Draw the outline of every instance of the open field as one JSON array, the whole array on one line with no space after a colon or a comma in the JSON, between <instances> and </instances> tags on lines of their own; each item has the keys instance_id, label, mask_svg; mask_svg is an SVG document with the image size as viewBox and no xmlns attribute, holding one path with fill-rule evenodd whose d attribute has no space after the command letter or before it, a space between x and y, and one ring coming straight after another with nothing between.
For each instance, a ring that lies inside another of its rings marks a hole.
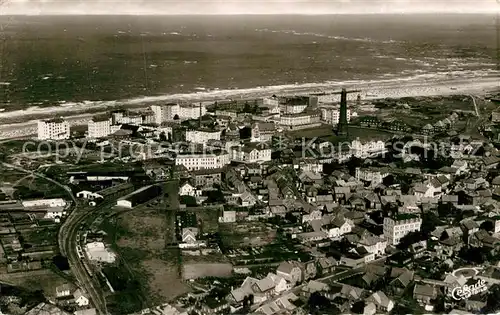
<instances>
[{"instance_id":1,"label":"open field","mask_svg":"<svg viewBox=\"0 0 500 315\"><path fill-rule=\"evenodd\" d=\"M40 246L53 245L57 245L57 234L58 232L56 227L47 227L40 229L34 229L24 232L20 232L23 239L24 243L30 244L32 246Z\"/></svg>"},{"instance_id":2,"label":"open field","mask_svg":"<svg viewBox=\"0 0 500 315\"><path fill-rule=\"evenodd\" d=\"M116 229L120 234L116 237L116 248L123 261L124 267L135 280L146 287L142 294L147 306L156 305L170 300L188 291L188 287L182 282L179 271L178 252L166 248L171 239L166 232L173 230L173 220L167 217L162 203L154 207L141 207L118 215Z\"/></svg>"},{"instance_id":3,"label":"open field","mask_svg":"<svg viewBox=\"0 0 500 315\"><path fill-rule=\"evenodd\" d=\"M317 138L323 141L326 141L335 144L346 141L346 138L342 137L338 137L335 133L335 127L331 125L322 125L322 126L315 128L294 131L292 132L288 132L287 135L294 139L312 139ZM365 129L350 125L348 128L349 135L347 140L349 141L357 139L361 141L366 140L380 140L387 139L393 136L394 133L389 131L379 130L370 130L368 133Z\"/></svg>"},{"instance_id":4,"label":"open field","mask_svg":"<svg viewBox=\"0 0 500 315\"><path fill-rule=\"evenodd\" d=\"M25 177L27 175L24 173L20 172L16 170L9 169L2 166L0 166L0 177L2 184L2 185L9 184L13 184L17 181Z\"/></svg>"},{"instance_id":5,"label":"open field","mask_svg":"<svg viewBox=\"0 0 500 315\"><path fill-rule=\"evenodd\" d=\"M262 246L271 243L276 237L276 230L264 223L258 222L250 222L252 223L236 224L221 224L219 230L220 235L224 248L234 248L245 247Z\"/></svg>"},{"instance_id":6,"label":"open field","mask_svg":"<svg viewBox=\"0 0 500 315\"><path fill-rule=\"evenodd\" d=\"M407 97L399 99L385 99L374 102L376 106L379 110L376 115L383 121L400 121L414 128L420 128L427 124L433 124L447 117L454 111L472 115L475 110L474 104L470 95L451 95L450 96L418 97Z\"/></svg>"},{"instance_id":7,"label":"open field","mask_svg":"<svg viewBox=\"0 0 500 315\"><path fill-rule=\"evenodd\" d=\"M195 208L187 208L183 210L177 212L177 216L178 226L182 228L187 227L197 227L199 231L199 234L210 233L215 233L219 230L219 226L218 219L221 214L220 211L220 207L197 207Z\"/></svg>"},{"instance_id":8,"label":"open field","mask_svg":"<svg viewBox=\"0 0 500 315\"><path fill-rule=\"evenodd\" d=\"M221 224L219 231L221 242L221 249L227 256L232 261L233 265L242 266L255 266L273 264L288 260L296 260L307 261L309 256L293 245L286 241L284 242L279 238L274 227L261 222L250 222L243 224ZM252 235L251 239L248 235Z\"/></svg>"},{"instance_id":9,"label":"open field","mask_svg":"<svg viewBox=\"0 0 500 315\"><path fill-rule=\"evenodd\" d=\"M119 216L119 223L123 228L131 233L130 235L124 236L117 240L117 245L120 247L129 247L135 249L149 250L150 254L157 255L161 254L165 246L165 235L164 237L165 223L164 216L156 210L146 209L128 212Z\"/></svg>"},{"instance_id":10,"label":"open field","mask_svg":"<svg viewBox=\"0 0 500 315\"><path fill-rule=\"evenodd\" d=\"M42 290L47 297L55 297L55 288L60 285L67 283L68 281L50 270L46 269L33 271L25 272L21 272L6 274L0 274L0 281L4 281L10 284L24 288L28 289L32 291Z\"/></svg>"},{"instance_id":11,"label":"open field","mask_svg":"<svg viewBox=\"0 0 500 315\"><path fill-rule=\"evenodd\" d=\"M14 188L16 189L15 195L17 195L20 199L53 198L67 198L67 193L64 189L49 182L47 180L35 177L28 177L18 183Z\"/></svg>"}]
</instances>

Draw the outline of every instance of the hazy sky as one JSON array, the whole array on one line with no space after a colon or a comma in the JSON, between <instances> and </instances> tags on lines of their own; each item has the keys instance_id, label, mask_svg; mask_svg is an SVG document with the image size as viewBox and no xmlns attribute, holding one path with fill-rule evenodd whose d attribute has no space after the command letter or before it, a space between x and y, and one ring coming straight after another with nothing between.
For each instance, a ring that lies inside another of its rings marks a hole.
<instances>
[{"instance_id":1,"label":"hazy sky","mask_svg":"<svg viewBox=\"0 0 500 315\"><path fill-rule=\"evenodd\" d=\"M265 0L130 0L12 0L0 0L3 4L0 8L0 15L13 14L166 14L301 14L341 14L364 13L428 13L432 12L469 13L493 13L499 11L500 5L500 0Z\"/></svg>"}]
</instances>

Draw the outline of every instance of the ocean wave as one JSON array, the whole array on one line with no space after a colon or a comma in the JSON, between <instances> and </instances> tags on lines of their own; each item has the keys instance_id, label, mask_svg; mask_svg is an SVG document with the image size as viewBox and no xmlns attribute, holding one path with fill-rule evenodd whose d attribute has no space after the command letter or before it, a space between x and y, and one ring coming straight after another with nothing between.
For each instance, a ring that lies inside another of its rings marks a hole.
<instances>
[{"instance_id":1,"label":"ocean wave","mask_svg":"<svg viewBox=\"0 0 500 315\"><path fill-rule=\"evenodd\" d=\"M27 109L0 113L0 119L39 114L51 114L66 113L69 111L88 111L89 109L104 110L110 110L119 106L132 106L149 105L152 103L160 103L170 101L190 102L200 100L219 100L237 97L269 96L276 94L290 94L311 93L311 91L319 91L339 89L346 86L353 88L362 88L366 90L373 89L382 89L386 86L399 86L403 81L406 86L418 86L419 84L438 83L450 80L460 81L461 80L474 83L479 78L493 78L500 75L500 71L489 70L461 70L443 71L431 73L420 73L416 69L413 75L392 77L387 77L383 79L371 80L361 80L329 81L318 83L288 84L242 89L222 89L218 90L212 89L193 91L193 93L173 94L169 94L153 96L143 96L124 100L100 101L66 102L59 106L47 107L32 106Z\"/></svg>"},{"instance_id":2,"label":"ocean wave","mask_svg":"<svg viewBox=\"0 0 500 315\"><path fill-rule=\"evenodd\" d=\"M260 32L266 32L277 33L290 34L298 36L310 36L337 40L350 41L355 41L373 43L377 42L380 43L385 43L389 44L396 43L399 41L391 40L377 40L370 38L364 37L366 38L351 37L339 36L323 34L319 33L307 32L300 32L293 30L279 30L259 29L255 29L255 31Z\"/></svg>"}]
</instances>

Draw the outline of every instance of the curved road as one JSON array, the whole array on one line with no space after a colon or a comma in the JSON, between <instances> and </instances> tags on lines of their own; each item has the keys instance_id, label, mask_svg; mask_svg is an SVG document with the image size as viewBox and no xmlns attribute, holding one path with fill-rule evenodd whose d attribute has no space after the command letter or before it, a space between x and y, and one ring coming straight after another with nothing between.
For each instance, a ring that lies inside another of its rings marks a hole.
<instances>
[{"instance_id":1,"label":"curved road","mask_svg":"<svg viewBox=\"0 0 500 315\"><path fill-rule=\"evenodd\" d=\"M476 115L479 119L480 115L476 101L475 97L472 95L468 95L472 98L474 107L476 114Z\"/></svg>"},{"instance_id":2,"label":"curved road","mask_svg":"<svg viewBox=\"0 0 500 315\"><path fill-rule=\"evenodd\" d=\"M61 226L59 236L59 245L61 249L61 253L67 257L72 271L80 284L90 296L94 306L99 314L108 314L104 295L99 284L95 282L93 278L90 277L85 268L82 260L78 255L76 247L77 243L77 235L81 225L94 216L97 216L99 211L104 209L110 205L105 203L93 208L85 207L75 207L75 210L69 215Z\"/></svg>"},{"instance_id":3,"label":"curved road","mask_svg":"<svg viewBox=\"0 0 500 315\"><path fill-rule=\"evenodd\" d=\"M60 187L66 191L73 202L73 209L69 214L61 226L58 235L58 241L61 254L67 257L72 271L80 284L90 296L92 302L99 314L108 314L104 296L99 284L96 285L86 271L82 261L78 256L76 249L76 236L80 226L84 222L90 217L110 204L106 203L100 205L100 206L92 208L84 208L78 207L77 201L70 188L42 174L27 170L15 165L5 163L1 163L5 166L46 180Z\"/></svg>"}]
</instances>

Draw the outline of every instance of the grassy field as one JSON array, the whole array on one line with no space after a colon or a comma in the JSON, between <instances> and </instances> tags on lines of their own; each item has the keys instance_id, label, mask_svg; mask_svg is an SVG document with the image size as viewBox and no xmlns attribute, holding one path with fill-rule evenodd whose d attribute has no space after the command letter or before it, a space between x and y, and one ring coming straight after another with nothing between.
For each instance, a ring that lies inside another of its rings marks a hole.
<instances>
[{"instance_id":1,"label":"grassy field","mask_svg":"<svg viewBox=\"0 0 500 315\"><path fill-rule=\"evenodd\" d=\"M170 253L166 254L166 245L171 242L171 238L167 239L168 231L173 229L172 220L167 223L166 216L162 208L158 209L144 208L122 214L119 218L118 224L130 233L119 238L116 243L119 251L125 253L124 258L130 266L133 272L144 276L148 287L148 304L152 305L170 300L183 293L187 292L187 287L182 281L179 275L179 270L178 261L175 257L175 253ZM139 256L127 258L126 251L141 251Z\"/></svg>"},{"instance_id":2,"label":"grassy field","mask_svg":"<svg viewBox=\"0 0 500 315\"><path fill-rule=\"evenodd\" d=\"M219 226L218 219L221 214L220 211L220 207L200 207L196 208L187 208L186 212L193 213L196 217L198 228L200 233L214 233L219 230Z\"/></svg>"},{"instance_id":3,"label":"grassy field","mask_svg":"<svg viewBox=\"0 0 500 315\"><path fill-rule=\"evenodd\" d=\"M222 242L225 248L234 248L254 246L262 246L271 243L276 237L276 231L272 228L265 225L267 224L260 222L250 222L252 223L240 224L221 224L219 230Z\"/></svg>"},{"instance_id":4,"label":"grassy field","mask_svg":"<svg viewBox=\"0 0 500 315\"><path fill-rule=\"evenodd\" d=\"M291 131L287 131L286 134L288 136L295 139L308 138L325 137L334 136L334 133L332 125L322 125L316 128L297 130Z\"/></svg>"},{"instance_id":5,"label":"grassy field","mask_svg":"<svg viewBox=\"0 0 500 315\"><path fill-rule=\"evenodd\" d=\"M381 140L390 138L394 134L389 131L377 130L373 130L371 129L368 131L365 129L350 125L348 128L349 135L347 139L344 137L338 137L335 133L334 127L330 125L322 125L321 127L310 129L299 130L287 133L287 137L288 136L294 139L300 139L304 138L309 139L317 138L335 144L346 141L351 141L357 139L361 141L368 140Z\"/></svg>"},{"instance_id":6,"label":"grassy field","mask_svg":"<svg viewBox=\"0 0 500 315\"><path fill-rule=\"evenodd\" d=\"M4 184L13 184L17 181L25 177L26 175L25 173L3 167L0 166L0 179L3 185Z\"/></svg>"},{"instance_id":7,"label":"grassy field","mask_svg":"<svg viewBox=\"0 0 500 315\"><path fill-rule=\"evenodd\" d=\"M57 244L57 236L58 232L56 227L46 227L42 229L34 229L27 232L21 234L23 239L25 243L30 244L33 246L39 246L52 245Z\"/></svg>"},{"instance_id":8,"label":"grassy field","mask_svg":"<svg viewBox=\"0 0 500 315\"><path fill-rule=\"evenodd\" d=\"M47 180L35 177L27 177L12 184L17 184L13 187L16 189L15 195L22 199L39 198L67 198L67 192L62 188L58 186L53 184Z\"/></svg>"},{"instance_id":9,"label":"grassy field","mask_svg":"<svg viewBox=\"0 0 500 315\"><path fill-rule=\"evenodd\" d=\"M432 124L449 116L453 111L466 112L470 112L474 111L474 105L471 96L455 95L457 96L437 97L428 97L406 98L391 100L385 100L377 101L377 105L380 109L376 115L384 121L388 121L397 120L415 128L420 128L429 123Z\"/></svg>"},{"instance_id":10,"label":"grassy field","mask_svg":"<svg viewBox=\"0 0 500 315\"><path fill-rule=\"evenodd\" d=\"M143 308L161 304L171 300L189 291L188 286L182 281L180 269L180 250L170 245L175 242L175 219L178 206L177 193L178 185L173 182L166 184L167 194L166 200L153 205L139 207L131 211L125 212L118 216L114 225L104 222L104 226L115 235L112 240L115 244L115 248L121 258L122 266L133 280L128 279L133 285L142 288L135 294L140 294L142 300L129 295L127 299L132 300L137 304L141 303ZM115 302L120 303L119 296L115 298Z\"/></svg>"},{"instance_id":11,"label":"grassy field","mask_svg":"<svg viewBox=\"0 0 500 315\"><path fill-rule=\"evenodd\" d=\"M5 281L9 283L20 287L25 288L31 291L36 291L41 290L47 298L48 297L55 298L55 288L59 286L68 282L67 280L55 273L47 269L43 269L29 272L21 272L17 273L5 274L0 275L0 281Z\"/></svg>"}]
</instances>

